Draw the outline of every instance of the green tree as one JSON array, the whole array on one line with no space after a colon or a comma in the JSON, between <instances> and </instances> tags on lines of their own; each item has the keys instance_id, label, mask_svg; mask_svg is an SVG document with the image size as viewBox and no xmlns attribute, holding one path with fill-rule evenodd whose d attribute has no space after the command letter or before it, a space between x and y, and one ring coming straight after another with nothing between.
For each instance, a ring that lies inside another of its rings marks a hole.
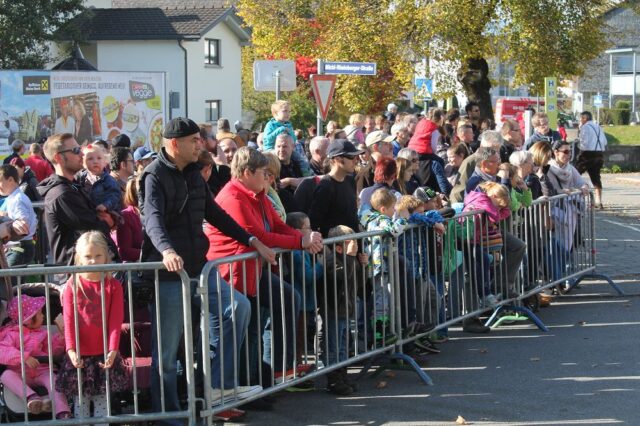
<instances>
[{"instance_id":1,"label":"green tree","mask_svg":"<svg viewBox=\"0 0 640 426\"><path fill-rule=\"evenodd\" d=\"M378 74L375 78L339 76L336 91L337 111L379 111L386 102L399 98L402 90L410 89L416 61L427 56L432 65L431 73L436 81L436 97L444 98L454 93L460 83L469 99L480 102L483 117L493 117L490 100L490 64L498 62L515 64L514 86L524 84L541 93L545 76L555 76L560 79L582 74L586 63L597 56L605 46L602 13L614 4L612 0L357 0L238 0L238 11L253 32L253 42L258 55L293 59L299 55L337 61L351 60L378 62Z\"/></svg>"},{"instance_id":2,"label":"green tree","mask_svg":"<svg viewBox=\"0 0 640 426\"><path fill-rule=\"evenodd\" d=\"M43 68L50 58L47 42L55 39L54 35L64 24L67 20L83 10L82 0L0 0L0 69L26 69Z\"/></svg>"}]
</instances>

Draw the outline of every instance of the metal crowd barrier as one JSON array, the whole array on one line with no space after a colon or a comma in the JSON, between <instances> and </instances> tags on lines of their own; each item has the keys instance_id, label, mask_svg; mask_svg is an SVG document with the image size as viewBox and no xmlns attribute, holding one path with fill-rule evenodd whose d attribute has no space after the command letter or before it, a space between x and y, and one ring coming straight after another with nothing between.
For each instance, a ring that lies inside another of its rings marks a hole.
<instances>
[{"instance_id":1,"label":"metal crowd barrier","mask_svg":"<svg viewBox=\"0 0 640 426\"><path fill-rule=\"evenodd\" d=\"M141 284L137 278L139 272L145 271L154 277L147 283L149 302L154 302L158 308L156 314L158 353L162 353L163 342L160 321L163 312L176 308L176 306L160 306L159 289L162 284L158 278L158 272L165 269L164 264L159 263L134 263L82 266L40 267L0 270L0 277L8 276L16 278L15 296L20 302L24 294L36 292L46 298L44 325L48 326L46 347L48 356L41 359L40 363L49 365L47 385L51 388L55 388L56 363L60 360L54 360L52 343L57 331L53 325L54 308L61 312L61 304L56 303L57 296L62 294L63 288L55 283L70 277L75 280L80 272L101 272L101 299L94 302L99 303L103 326L102 338L105 343L107 338L104 290L106 273L119 274L125 294L125 326L129 339L128 346L122 335L119 351L130 352L122 356L130 385L130 393L132 409L128 407L129 414L115 414L114 408L122 395L113 395L109 383L110 375L106 375L106 416L86 418L56 419L56 402L51 394L52 412L35 416L28 413L26 397L9 392L6 386L2 386L2 399L7 416L30 424L55 425L77 425L153 421L179 419L191 425L196 424L196 403L191 309L193 289L191 281L185 272L180 273L182 300L175 300L176 305L182 304L184 325L184 350L178 354L184 363L186 401L184 409L177 411L166 410L164 384L162 378L166 368L160 359L157 371L151 371L151 354L141 354L140 350L145 347L150 348L152 336L149 331L149 323L154 321L151 317L139 319L149 313L147 305L140 306L140 301L136 300ZM19 367L23 384L23 395L27 394L26 383L25 340L22 316L22 303L19 303L19 335L21 359ZM157 412L141 406L140 398L143 391L159 393L161 409ZM45 284L24 283L24 279L31 275L45 276ZM159 377L160 389L150 389L149 380L154 373ZM82 404L83 396L81 379L79 379L77 401ZM74 302L74 327L78 329L78 315L77 306ZM79 336L76 332L76 344L79 348Z\"/></svg>"},{"instance_id":2,"label":"metal crowd barrier","mask_svg":"<svg viewBox=\"0 0 640 426\"><path fill-rule=\"evenodd\" d=\"M212 425L215 414L293 386L305 386L307 381L321 376L348 381L344 369L354 363L363 364L365 372L375 358L384 355L411 365L427 385L433 382L410 357L434 333L446 337L448 327L461 321L489 317L484 323L495 327L505 318L530 320L546 331L531 302L538 293L558 287L563 293L587 277L603 277L596 274L595 221L591 196L575 192L537 200L496 227L489 222L484 211L463 212L443 222L444 234L434 226L410 225L398 239L379 232L367 232L326 239L323 252L315 255L293 250L277 250L277 265L265 265L254 252L207 262L196 285L182 272L182 298L184 321L184 368L187 403L184 410L172 412L164 409L164 388L160 390L163 408L160 412L146 412L140 407L135 347L131 339L133 413L114 415L110 410L105 418L91 418L92 423L181 419L193 424L200 419ZM156 271L153 292L158 303L158 271L164 268L159 262L88 267L61 267L0 270L0 276L46 275L71 274L91 270L125 272L129 318L134 318L133 275L138 271ZM86 424L87 419L74 419L54 424ZM371 254L366 264L361 263L355 252ZM50 289L46 286L47 318L50 314ZM373 256L376 249L384 260L376 265ZM162 353L162 330L158 331L158 351ZM26 286L18 284L18 298ZM156 312L158 322L165 307ZM617 292L622 291L605 277ZM41 424L53 424L53 419Z\"/></svg>"}]
</instances>

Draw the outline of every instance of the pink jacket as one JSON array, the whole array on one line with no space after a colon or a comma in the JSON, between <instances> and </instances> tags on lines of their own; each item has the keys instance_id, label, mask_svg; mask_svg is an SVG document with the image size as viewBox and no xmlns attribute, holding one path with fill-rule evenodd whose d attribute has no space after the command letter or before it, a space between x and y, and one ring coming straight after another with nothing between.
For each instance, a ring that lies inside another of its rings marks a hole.
<instances>
[{"instance_id":1,"label":"pink jacket","mask_svg":"<svg viewBox=\"0 0 640 426\"><path fill-rule=\"evenodd\" d=\"M18 325L9 325L4 327L0 331L0 364L5 365L12 369L21 369L20 340L20 333ZM33 356L48 356L47 332L47 328L43 327L34 330L23 326L24 346L24 359ZM55 334L52 338L52 348L54 356L64 353L65 347L64 337L60 334ZM27 370L35 370L26 366Z\"/></svg>"},{"instance_id":2,"label":"pink jacket","mask_svg":"<svg viewBox=\"0 0 640 426\"><path fill-rule=\"evenodd\" d=\"M483 225L483 221L475 220L474 239L475 243L479 243L485 238L484 244L488 244L486 239L490 239L496 236L501 236L499 229L496 225L501 221L509 217L511 213L510 207L498 209L493 203L490 197L486 193L476 190L467 194L464 199L464 207L463 212L478 210L484 210L489 221L489 225L486 230ZM492 233L497 235L492 236Z\"/></svg>"}]
</instances>

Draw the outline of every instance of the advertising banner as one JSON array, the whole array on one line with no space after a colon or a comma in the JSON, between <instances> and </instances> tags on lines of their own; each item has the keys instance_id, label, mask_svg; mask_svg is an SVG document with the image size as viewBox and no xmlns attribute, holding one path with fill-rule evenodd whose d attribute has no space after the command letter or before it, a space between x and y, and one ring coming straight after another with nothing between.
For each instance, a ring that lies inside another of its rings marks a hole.
<instances>
[{"instance_id":1,"label":"advertising banner","mask_svg":"<svg viewBox=\"0 0 640 426\"><path fill-rule=\"evenodd\" d=\"M161 133L164 125L165 97L165 74L145 72L81 72L34 70L2 70L0 74L0 157L4 157L11 153L10 144L17 138L28 144L35 142L56 133L72 133L80 144L98 139L111 140L120 134L129 135L133 148L144 145L156 151L160 149L162 142Z\"/></svg>"}]
</instances>

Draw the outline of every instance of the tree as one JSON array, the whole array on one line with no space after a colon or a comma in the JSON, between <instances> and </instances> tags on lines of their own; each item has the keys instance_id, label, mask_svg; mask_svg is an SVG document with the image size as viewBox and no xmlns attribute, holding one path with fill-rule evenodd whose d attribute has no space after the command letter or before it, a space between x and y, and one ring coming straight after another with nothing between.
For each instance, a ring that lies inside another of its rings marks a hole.
<instances>
[{"instance_id":1,"label":"tree","mask_svg":"<svg viewBox=\"0 0 640 426\"><path fill-rule=\"evenodd\" d=\"M383 110L386 103L398 99L403 91L409 87L412 80L414 65L414 51L407 41L411 40L407 29L414 26L412 14L416 9L416 2L412 0L393 1L389 0L239 0L237 6L240 15L252 30L254 52L257 58L271 58L296 59L300 57L336 61L377 62L377 77L357 76L338 76L332 109L342 115L357 111L364 112L374 112Z\"/></svg>"},{"instance_id":2,"label":"tree","mask_svg":"<svg viewBox=\"0 0 640 426\"><path fill-rule=\"evenodd\" d=\"M453 95L460 83L470 99L480 103L483 117L493 117L490 101L490 65L498 62L515 64L514 86L524 84L541 94L545 76L556 76L560 79L581 74L586 63L597 56L605 48L602 14L614 0L283 0L276 2L268 0L238 0L239 13L253 30L253 41L257 54L294 59L299 55L330 60L372 61L378 63L378 74L375 78L357 77L339 77L336 92L337 110L364 111L381 110L385 103L400 97L402 90L410 89L416 61L427 56L433 65L431 71L436 81L436 97L444 98Z\"/></svg>"},{"instance_id":3,"label":"tree","mask_svg":"<svg viewBox=\"0 0 640 426\"><path fill-rule=\"evenodd\" d=\"M607 0L542 0L532 1L510 0L437 0L425 3L420 9L420 19L424 24L423 38L430 40L426 55L433 60L453 65L455 80L450 75L436 75L436 86L441 95L454 92L456 80L462 85L469 99L480 103L483 117L493 118L490 100L489 60L515 64L514 85L526 85L533 88L534 93L542 94L544 77L553 76L561 78L582 75L585 65L605 48L604 25L601 14L613 4Z\"/></svg>"},{"instance_id":4,"label":"tree","mask_svg":"<svg viewBox=\"0 0 640 426\"><path fill-rule=\"evenodd\" d=\"M43 68L49 60L49 47L46 43L55 39L54 35L64 24L67 20L83 10L82 0L0 0L0 52L0 69L28 69Z\"/></svg>"}]
</instances>

